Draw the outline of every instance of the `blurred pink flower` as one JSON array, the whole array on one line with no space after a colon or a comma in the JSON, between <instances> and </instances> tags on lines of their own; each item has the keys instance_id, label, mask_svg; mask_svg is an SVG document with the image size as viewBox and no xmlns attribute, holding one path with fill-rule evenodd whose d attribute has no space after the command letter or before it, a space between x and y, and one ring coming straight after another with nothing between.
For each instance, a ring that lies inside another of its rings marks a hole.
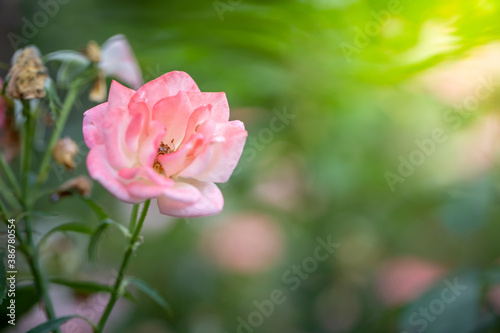
<instances>
[{"instance_id":1,"label":"blurred pink flower","mask_svg":"<svg viewBox=\"0 0 500 333\"><path fill-rule=\"evenodd\" d=\"M222 183L227 181L235 168L242 152L247 134L241 121L229 121L229 108L225 93L202 93L189 75L183 72L174 71L166 74L146 84L136 92L113 81L107 102L90 109L84 114L83 133L85 141L90 150L87 160L88 173L119 199L132 204L156 197L161 214L180 217L193 217L217 214L222 210L224 201L221 192L214 183Z\"/></svg>"},{"instance_id":2,"label":"blurred pink flower","mask_svg":"<svg viewBox=\"0 0 500 333\"><path fill-rule=\"evenodd\" d=\"M476 176L489 170L494 167L497 160L500 149L500 116L491 113L479 119L478 123L473 126L465 132L459 140L456 153L457 160L452 162L455 166L456 171L463 177L467 177Z\"/></svg>"},{"instance_id":3,"label":"blurred pink flower","mask_svg":"<svg viewBox=\"0 0 500 333\"><path fill-rule=\"evenodd\" d=\"M111 37L101 46L101 59L99 63L99 68L108 76L114 77L123 82L129 85L134 89L139 89L143 84L142 73L140 69L131 47L124 35L119 34Z\"/></svg>"},{"instance_id":4,"label":"blurred pink flower","mask_svg":"<svg viewBox=\"0 0 500 333\"><path fill-rule=\"evenodd\" d=\"M439 278L443 276L446 271L443 267L437 264L417 258L409 257L401 257L386 261L379 270L376 285L376 290L380 300L387 306L394 306L404 304L418 297L436 282Z\"/></svg>"},{"instance_id":5,"label":"blurred pink flower","mask_svg":"<svg viewBox=\"0 0 500 333\"><path fill-rule=\"evenodd\" d=\"M484 95L485 89L492 89L500 77L500 64L498 61L500 54L500 43L491 43L491 44L479 47L472 50L467 58L451 62L446 62L432 68L424 73L422 77L423 84L440 99L447 103L451 104L462 103L465 98L472 96L480 97Z\"/></svg>"},{"instance_id":6,"label":"blurred pink flower","mask_svg":"<svg viewBox=\"0 0 500 333\"><path fill-rule=\"evenodd\" d=\"M282 231L278 227L269 217L255 214L240 214L229 217L224 221L216 226L205 229L201 242L202 252L215 262L220 267L231 271L250 274L259 272L270 268L281 256L283 252L284 243Z\"/></svg>"},{"instance_id":7,"label":"blurred pink flower","mask_svg":"<svg viewBox=\"0 0 500 333\"><path fill-rule=\"evenodd\" d=\"M109 298L109 294L103 293L96 293L89 295L77 294L69 288L55 285L51 285L50 294L55 307L55 311L58 317L67 316L76 314L86 317L95 322L99 320L106 307ZM40 303L35 305L32 309L16 321L16 325L6 330L5 333L16 333L27 332L31 329L47 321L47 318L43 307ZM131 314L131 304L125 301L119 301L109 318L109 329L111 331L123 322L123 317ZM85 321L79 318L74 318L64 323L60 328L62 333L90 333L94 332L91 326ZM113 281L99 279L101 283L110 283Z\"/></svg>"},{"instance_id":8,"label":"blurred pink flower","mask_svg":"<svg viewBox=\"0 0 500 333\"><path fill-rule=\"evenodd\" d=\"M256 199L269 205L274 206L280 209L290 211L301 209L306 186L306 180L303 176L303 171L300 164L300 160L296 158L284 158L276 160L275 156L272 158L277 162L271 168L269 161L265 160L266 166L262 168L264 171L258 178L253 189L253 193Z\"/></svg>"},{"instance_id":9,"label":"blurred pink flower","mask_svg":"<svg viewBox=\"0 0 500 333\"><path fill-rule=\"evenodd\" d=\"M498 285L495 285L489 290L487 294L487 298L493 310L498 314L500 314L500 284L496 284Z\"/></svg>"}]
</instances>

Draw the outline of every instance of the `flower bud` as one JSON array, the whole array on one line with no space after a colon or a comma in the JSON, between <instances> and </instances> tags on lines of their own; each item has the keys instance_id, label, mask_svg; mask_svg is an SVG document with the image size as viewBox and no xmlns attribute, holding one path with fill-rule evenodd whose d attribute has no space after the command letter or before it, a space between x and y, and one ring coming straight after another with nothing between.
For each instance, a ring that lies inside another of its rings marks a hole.
<instances>
[{"instance_id":1,"label":"flower bud","mask_svg":"<svg viewBox=\"0 0 500 333\"><path fill-rule=\"evenodd\" d=\"M79 151L78 146L71 138L67 137L59 140L56 144L52 152L52 156L57 163L64 165L65 168L69 170L73 170L76 166L74 159L75 155L77 155Z\"/></svg>"},{"instance_id":2,"label":"flower bud","mask_svg":"<svg viewBox=\"0 0 500 333\"><path fill-rule=\"evenodd\" d=\"M73 191L77 191L81 196L86 197L90 196L93 184L89 178L85 176L78 176L67 181L61 185L57 191L51 195L51 202L58 202L61 198L72 195Z\"/></svg>"},{"instance_id":3,"label":"flower bud","mask_svg":"<svg viewBox=\"0 0 500 333\"><path fill-rule=\"evenodd\" d=\"M29 46L16 52L12 60L12 66L8 74L9 80L6 90L7 97L21 99L25 100L45 97L45 82L48 76L47 70L43 64L39 50L33 46Z\"/></svg>"},{"instance_id":4,"label":"flower bud","mask_svg":"<svg viewBox=\"0 0 500 333\"><path fill-rule=\"evenodd\" d=\"M83 52L88 59L95 63L99 63L101 60L101 50L99 46L95 41L91 40L92 41L89 41L86 47Z\"/></svg>"},{"instance_id":5,"label":"flower bud","mask_svg":"<svg viewBox=\"0 0 500 333\"><path fill-rule=\"evenodd\" d=\"M104 72L101 70L99 70L98 75L94 82L94 84L89 94L89 100L97 103L101 103L105 101L107 96L106 78Z\"/></svg>"}]
</instances>

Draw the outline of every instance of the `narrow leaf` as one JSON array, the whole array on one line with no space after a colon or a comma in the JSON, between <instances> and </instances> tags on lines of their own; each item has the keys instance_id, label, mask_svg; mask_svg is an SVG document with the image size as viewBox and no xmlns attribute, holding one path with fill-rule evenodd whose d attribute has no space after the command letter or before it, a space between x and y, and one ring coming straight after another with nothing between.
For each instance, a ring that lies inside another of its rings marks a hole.
<instances>
[{"instance_id":1,"label":"narrow leaf","mask_svg":"<svg viewBox=\"0 0 500 333\"><path fill-rule=\"evenodd\" d=\"M60 327L62 324L77 316L65 316L63 317L57 318L46 322L28 331L27 333L49 333Z\"/></svg>"},{"instance_id":2,"label":"narrow leaf","mask_svg":"<svg viewBox=\"0 0 500 333\"><path fill-rule=\"evenodd\" d=\"M59 51L51 53L50 53L44 56L44 60L45 62L54 61L69 62L78 63L83 66L87 66L90 64L90 60L82 54L78 52L69 50L61 50L63 51Z\"/></svg>"},{"instance_id":3,"label":"narrow leaf","mask_svg":"<svg viewBox=\"0 0 500 333\"><path fill-rule=\"evenodd\" d=\"M171 307L166 300L164 300L162 296L154 289L142 280L134 277L126 279L126 284L132 284L148 296L165 310L169 317L172 318L173 316L172 308Z\"/></svg>"},{"instance_id":4,"label":"narrow leaf","mask_svg":"<svg viewBox=\"0 0 500 333\"><path fill-rule=\"evenodd\" d=\"M95 212L99 219L100 220L104 220L108 218L108 216L101 207L92 200L93 199L82 197L84 196L80 196L81 199Z\"/></svg>"},{"instance_id":5,"label":"narrow leaf","mask_svg":"<svg viewBox=\"0 0 500 333\"><path fill-rule=\"evenodd\" d=\"M131 236L127 228L119 223L108 218L101 222L101 223L96 229L93 234L89 243L88 250L89 261L92 263L95 263L96 254L96 250L98 242L104 231L110 226L114 226L123 233L124 236L128 238Z\"/></svg>"},{"instance_id":6,"label":"narrow leaf","mask_svg":"<svg viewBox=\"0 0 500 333\"><path fill-rule=\"evenodd\" d=\"M60 225L59 225L52 229L43 236L40 240L38 244L38 248L40 248L43 243L47 240L49 236L56 232L67 232L67 231L86 234L90 235L93 233L93 229L84 224L75 222L70 222L72 223L68 223Z\"/></svg>"},{"instance_id":7,"label":"narrow leaf","mask_svg":"<svg viewBox=\"0 0 500 333\"><path fill-rule=\"evenodd\" d=\"M65 286L81 292L94 293L103 292L110 293L113 291L113 287L109 285L99 283L91 281L69 281L64 279L58 278L52 278L48 280L52 283ZM128 292L124 293L124 297L132 301L136 299Z\"/></svg>"}]
</instances>

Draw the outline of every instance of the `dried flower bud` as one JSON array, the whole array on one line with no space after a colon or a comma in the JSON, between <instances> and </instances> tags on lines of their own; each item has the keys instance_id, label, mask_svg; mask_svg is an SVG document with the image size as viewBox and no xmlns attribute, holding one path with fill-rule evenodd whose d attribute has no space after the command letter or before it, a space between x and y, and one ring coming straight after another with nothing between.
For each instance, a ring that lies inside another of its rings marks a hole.
<instances>
[{"instance_id":1,"label":"dried flower bud","mask_svg":"<svg viewBox=\"0 0 500 333\"><path fill-rule=\"evenodd\" d=\"M95 63L99 63L101 60L101 50L99 46L96 41L90 40L92 41L89 41L86 47L83 52L91 61Z\"/></svg>"},{"instance_id":2,"label":"dried flower bud","mask_svg":"<svg viewBox=\"0 0 500 333\"><path fill-rule=\"evenodd\" d=\"M14 55L12 62L12 66L8 74L9 80L6 90L7 95L12 98L29 100L27 99L41 98L45 97L45 81L48 77L47 70L43 64L39 50L33 46L29 46L21 50L17 51Z\"/></svg>"},{"instance_id":3,"label":"dried flower bud","mask_svg":"<svg viewBox=\"0 0 500 333\"><path fill-rule=\"evenodd\" d=\"M73 191L77 191L81 196L85 197L89 197L91 193L93 183L88 177L84 176L78 176L67 181L61 185L57 191L51 195L51 202L58 202L61 198L72 195Z\"/></svg>"},{"instance_id":4,"label":"dried flower bud","mask_svg":"<svg viewBox=\"0 0 500 333\"><path fill-rule=\"evenodd\" d=\"M99 70L98 75L91 90L89 95L89 99L94 102L99 103L103 102L106 100L107 94L106 80L104 72L101 70Z\"/></svg>"},{"instance_id":5,"label":"dried flower bud","mask_svg":"<svg viewBox=\"0 0 500 333\"><path fill-rule=\"evenodd\" d=\"M59 140L56 144L52 152L52 156L57 163L64 165L67 170L73 170L76 166L74 159L75 155L77 155L79 151L78 146L71 138L67 137Z\"/></svg>"}]
</instances>

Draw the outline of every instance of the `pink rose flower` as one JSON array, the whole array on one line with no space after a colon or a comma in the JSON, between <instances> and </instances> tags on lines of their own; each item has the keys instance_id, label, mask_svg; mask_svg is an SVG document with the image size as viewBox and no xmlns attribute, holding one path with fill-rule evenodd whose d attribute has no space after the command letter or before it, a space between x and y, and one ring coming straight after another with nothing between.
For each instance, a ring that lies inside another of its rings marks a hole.
<instances>
[{"instance_id":1,"label":"pink rose flower","mask_svg":"<svg viewBox=\"0 0 500 333\"><path fill-rule=\"evenodd\" d=\"M217 214L222 210L224 201L221 192L214 183L222 183L227 181L235 168L242 152L247 135L243 123L239 121L229 121L229 108L225 93L202 93L189 75L183 72L174 71L166 74L146 84L136 91L127 88L114 81L111 86L108 101L84 112L83 133L85 141L90 150L87 160L89 174L120 200L131 203L137 203L156 197L161 214L179 217L195 217Z\"/></svg>"}]
</instances>

